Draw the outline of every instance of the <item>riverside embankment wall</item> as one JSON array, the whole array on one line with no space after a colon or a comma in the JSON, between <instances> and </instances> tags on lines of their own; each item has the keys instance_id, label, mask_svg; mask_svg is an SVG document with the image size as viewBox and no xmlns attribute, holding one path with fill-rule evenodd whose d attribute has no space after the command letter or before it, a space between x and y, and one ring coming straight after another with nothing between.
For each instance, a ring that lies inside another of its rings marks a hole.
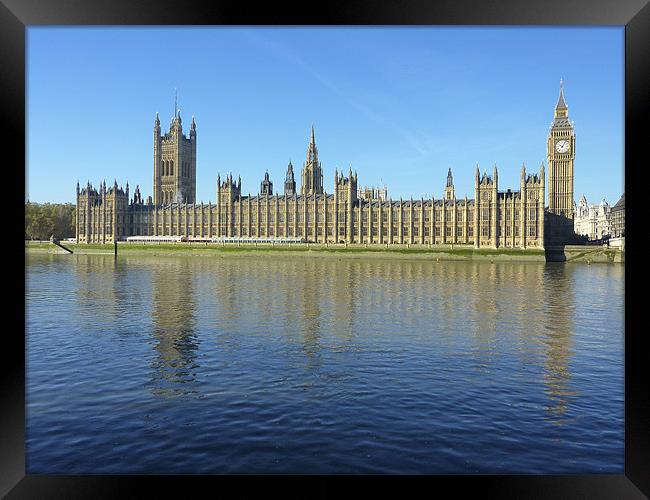
<instances>
[{"instance_id":1,"label":"riverside embankment wall","mask_svg":"<svg viewBox=\"0 0 650 500\"><path fill-rule=\"evenodd\" d=\"M550 247L545 250L537 249L491 249L487 248L475 249L471 246L461 245L441 245L431 246L399 245L381 246L377 245L309 244L280 245L262 244L213 244L180 242L176 243L135 243L119 242L118 255L206 255L219 256L236 255L260 257L268 256L313 257L388 258L434 260L461 260L567 262L602 263L624 263L624 252L617 248L609 248L598 246L572 246ZM65 243L76 254L113 254L114 249L113 245ZM29 243L25 245L27 253L66 253L49 242Z\"/></svg>"}]
</instances>

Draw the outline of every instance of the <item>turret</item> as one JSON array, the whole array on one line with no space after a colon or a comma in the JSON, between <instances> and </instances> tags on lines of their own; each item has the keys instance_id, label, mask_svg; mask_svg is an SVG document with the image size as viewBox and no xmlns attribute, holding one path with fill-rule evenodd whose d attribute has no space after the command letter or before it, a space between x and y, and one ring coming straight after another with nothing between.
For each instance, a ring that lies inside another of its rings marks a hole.
<instances>
[{"instance_id":1,"label":"turret","mask_svg":"<svg viewBox=\"0 0 650 500\"><path fill-rule=\"evenodd\" d=\"M447 176L446 187L445 185L444 195L444 199L446 200L450 200L455 199L455 194L453 182L453 178L451 170L451 168L449 168Z\"/></svg>"},{"instance_id":2,"label":"turret","mask_svg":"<svg viewBox=\"0 0 650 500\"><path fill-rule=\"evenodd\" d=\"M273 194L273 183L270 181L268 171L267 169L263 181L261 182L260 189L260 195L272 196Z\"/></svg>"},{"instance_id":3,"label":"turret","mask_svg":"<svg viewBox=\"0 0 650 500\"><path fill-rule=\"evenodd\" d=\"M225 181L221 182L220 175L218 175L217 182L217 190L218 198L224 196L231 200L240 197L241 189L241 178L239 177L237 182L234 181L231 172L226 176Z\"/></svg>"}]
</instances>

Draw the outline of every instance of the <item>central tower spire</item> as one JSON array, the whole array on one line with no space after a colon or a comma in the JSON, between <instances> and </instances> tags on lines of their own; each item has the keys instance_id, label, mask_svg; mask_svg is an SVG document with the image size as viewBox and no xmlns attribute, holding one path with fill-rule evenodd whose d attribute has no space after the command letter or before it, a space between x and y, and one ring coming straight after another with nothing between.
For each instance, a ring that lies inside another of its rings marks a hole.
<instances>
[{"instance_id":1,"label":"central tower spire","mask_svg":"<svg viewBox=\"0 0 650 500\"><path fill-rule=\"evenodd\" d=\"M302 181L301 190L303 195L319 194L323 194L322 180L323 178L321 165L318 159L318 151L315 142L315 136L313 124L312 124L309 144L307 151L307 157L303 166L301 180Z\"/></svg>"},{"instance_id":2,"label":"central tower spire","mask_svg":"<svg viewBox=\"0 0 650 500\"><path fill-rule=\"evenodd\" d=\"M318 163L318 152L315 144L315 140L314 127L312 123L311 130L310 141L308 146L307 155L307 163Z\"/></svg>"}]
</instances>

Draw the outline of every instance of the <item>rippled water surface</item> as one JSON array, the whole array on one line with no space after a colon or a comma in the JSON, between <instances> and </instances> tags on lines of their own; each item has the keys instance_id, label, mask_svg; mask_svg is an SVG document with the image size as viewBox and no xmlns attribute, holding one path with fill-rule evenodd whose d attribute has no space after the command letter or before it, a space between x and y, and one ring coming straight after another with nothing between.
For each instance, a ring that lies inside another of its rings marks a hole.
<instances>
[{"instance_id":1,"label":"rippled water surface","mask_svg":"<svg viewBox=\"0 0 650 500\"><path fill-rule=\"evenodd\" d=\"M27 371L27 473L624 473L624 266L617 265L463 262L335 258L148 256L68 255L28 255L26 271Z\"/></svg>"}]
</instances>

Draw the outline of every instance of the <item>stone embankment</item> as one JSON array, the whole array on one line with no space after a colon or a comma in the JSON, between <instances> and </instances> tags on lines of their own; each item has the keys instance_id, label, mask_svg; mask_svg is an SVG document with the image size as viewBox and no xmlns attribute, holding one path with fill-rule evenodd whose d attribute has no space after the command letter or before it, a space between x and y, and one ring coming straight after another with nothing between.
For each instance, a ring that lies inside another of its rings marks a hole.
<instances>
[{"instance_id":1,"label":"stone embankment","mask_svg":"<svg viewBox=\"0 0 650 500\"><path fill-rule=\"evenodd\" d=\"M568 246L548 247L546 250L546 259L550 262L581 262L590 264L595 263L625 263L625 252L618 248L599 246L566 245Z\"/></svg>"},{"instance_id":2,"label":"stone embankment","mask_svg":"<svg viewBox=\"0 0 650 500\"><path fill-rule=\"evenodd\" d=\"M494 249L486 248L478 249L465 245L435 245L430 247L426 245L384 245L304 244L285 244L281 245L261 244L222 244L186 242L170 243L134 243L120 242L118 246L118 255L134 255L138 254L157 255L205 255L218 256L235 255L261 257L268 256L311 257L383 258L434 260L545 261L544 251L539 249ZM114 249L112 244L78 244L66 243L67 247L71 248L75 254L113 254ZM65 253L48 242L26 242L27 253Z\"/></svg>"},{"instance_id":3,"label":"stone embankment","mask_svg":"<svg viewBox=\"0 0 650 500\"><path fill-rule=\"evenodd\" d=\"M432 260L460 260L566 262L603 263L624 263L624 253L618 248L611 248L591 246L574 246L550 247L545 250L537 249L482 248L476 249L467 245L398 245L394 245L294 244L275 245L267 244L225 244L180 242L176 243L135 243L119 242L118 247L118 255L187 255L220 256L235 255L259 257L272 256L309 257L385 258ZM113 244L75 244L66 242L66 246L76 254L114 254ZM31 253L66 253L49 242L26 242L26 252Z\"/></svg>"}]
</instances>

